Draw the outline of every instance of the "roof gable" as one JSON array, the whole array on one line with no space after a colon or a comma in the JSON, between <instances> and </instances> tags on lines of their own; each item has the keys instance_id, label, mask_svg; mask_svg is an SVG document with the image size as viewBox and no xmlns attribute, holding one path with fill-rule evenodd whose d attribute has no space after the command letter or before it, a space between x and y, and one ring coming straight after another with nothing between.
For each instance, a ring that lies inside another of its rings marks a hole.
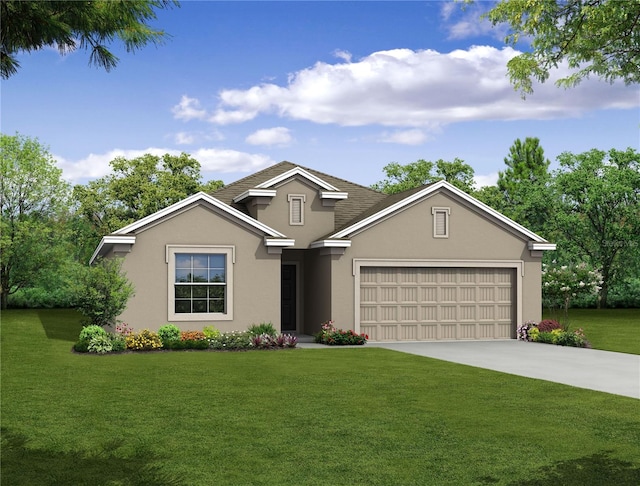
<instances>
[{"instance_id":1,"label":"roof gable","mask_svg":"<svg viewBox=\"0 0 640 486\"><path fill-rule=\"evenodd\" d=\"M205 202L219 209L231 217L249 225L259 231L264 233L266 237L279 238L283 238L285 235L226 204L212 196L203 192L199 192L159 211L134 222L114 232L113 235L125 235L133 233L137 230L161 220L166 217L170 216L194 204Z\"/></svg>"},{"instance_id":2,"label":"roof gable","mask_svg":"<svg viewBox=\"0 0 640 486\"><path fill-rule=\"evenodd\" d=\"M372 189L310 168L297 165L290 162L284 161L232 183L213 193L216 198L242 212L248 214L247 208L241 201L235 202L238 196L245 193L249 193L251 189L256 189L268 184L276 184L285 180L289 177L306 174L307 180L318 180L338 191L348 193L348 199L341 199L336 202L335 211L335 231L344 226L350 221L370 207L387 198L388 196ZM330 197L326 192L324 197Z\"/></svg>"},{"instance_id":3,"label":"roof gable","mask_svg":"<svg viewBox=\"0 0 640 486\"><path fill-rule=\"evenodd\" d=\"M534 243L545 243L554 247L544 249L555 249L555 245L549 244L545 239L490 207L444 180L397 194L391 195L376 205L372 206L338 231L327 237L331 239L349 238L355 234L386 218L420 200L437 192L445 191L451 193L464 201L478 212L502 223L513 232Z\"/></svg>"}]
</instances>

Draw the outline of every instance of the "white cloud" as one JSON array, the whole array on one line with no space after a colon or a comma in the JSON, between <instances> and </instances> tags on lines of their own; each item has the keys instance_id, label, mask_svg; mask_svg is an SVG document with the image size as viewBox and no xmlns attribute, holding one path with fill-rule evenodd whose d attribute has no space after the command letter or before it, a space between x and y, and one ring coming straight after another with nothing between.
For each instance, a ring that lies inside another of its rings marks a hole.
<instances>
[{"instance_id":1,"label":"white cloud","mask_svg":"<svg viewBox=\"0 0 640 486\"><path fill-rule=\"evenodd\" d=\"M186 132L179 132L175 134L175 143L179 145L188 145L192 144L195 140L195 136Z\"/></svg>"},{"instance_id":2,"label":"white cloud","mask_svg":"<svg viewBox=\"0 0 640 486\"><path fill-rule=\"evenodd\" d=\"M268 129L260 129L246 137L245 141L251 145L280 146L288 146L293 140L289 129L284 127L275 127Z\"/></svg>"},{"instance_id":3,"label":"white cloud","mask_svg":"<svg viewBox=\"0 0 640 486\"><path fill-rule=\"evenodd\" d=\"M505 38L508 33L508 25L504 23L498 24L495 27L488 19L481 17L493 7L493 3L481 2L477 2L472 4L451 2L446 2L441 5L440 15L443 20L442 26L447 30L449 39L464 39L483 36L489 36L501 41Z\"/></svg>"},{"instance_id":4,"label":"white cloud","mask_svg":"<svg viewBox=\"0 0 640 486\"><path fill-rule=\"evenodd\" d=\"M78 182L95 179L111 173L110 161L117 157L124 157L128 159L139 157L145 154L161 156L167 153L173 155L180 155L180 150L161 148L149 148L142 150L129 150L115 149L103 154L89 154L86 158L76 161L70 161L58 156L53 156L57 160L57 164L63 171L63 179L73 182ZM200 162L202 171L212 171L220 173L237 172L251 172L259 170L275 163L269 156L262 154L254 154L227 149L209 148L201 148L189 152L192 157Z\"/></svg>"},{"instance_id":5,"label":"white cloud","mask_svg":"<svg viewBox=\"0 0 640 486\"><path fill-rule=\"evenodd\" d=\"M384 132L378 140L380 142L402 144L407 145L420 145L429 140L429 136L422 130L418 129L408 129L410 130L405 130L390 132Z\"/></svg>"},{"instance_id":6,"label":"white cloud","mask_svg":"<svg viewBox=\"0 0 640 486\"><path fill-rule=\"evenodd\" d=\"M334 56L345 61L345 62L350 63L352 58L352 54L350 52L338 49L333 52Z\"/></svg>"},{"instance_id":7,"label":"white cloud","mask_svg":"<svg viewBox=\"0 0 640 486\"><path fill-rule=\"evenodd\" d=\"M570 90L559 89L554 84L555 79L566 74L568 69L561 67L544 85L534 85L535 93L524 100L513 89L506 75L506 63L519 52L509 47L501 49L487 46L474 46L466 50L456 50L445 54L432 50L397 49L376 52L356 62L329 64L321 62L290 75L287 85L263 84L244 90L236 89L224 90L219 93L219 106L209 120L217 124L241 123L255 118L261 114L273 114L285 118L346 126L378 125L413 128L422 128L440 124L481 120L515 120L564 118L578 116L590 110L609 108L631 108L639 105L636 91L619 83L612 85L593 79L586 80L577 87Z\"/></svg>"},{"instance_id":8,"label":"white cloud","mask_svg":"<svg viewBox=\"0 0 640 486\"><path fill-rule=\"evenodd\" d=\"M479 189L485 186L496 186L498 179L498 172L493 172L486 175L475 175L473 179L474 179L476 189Z\"/></svg>"},{"instance_id":9,"label":"white cloud","mask_svg":"<svg viewBox=\"0 0 640 486\"><path fill-rule=\"evenodd\" d=\"M207 115L206 111L200 108L200 103L198 99L188 97L186 94L181 97L180 103L172 108L174 118L183 120L184 121L188 121L192 119L204 119Z\"/></svg>"}]
</instances>

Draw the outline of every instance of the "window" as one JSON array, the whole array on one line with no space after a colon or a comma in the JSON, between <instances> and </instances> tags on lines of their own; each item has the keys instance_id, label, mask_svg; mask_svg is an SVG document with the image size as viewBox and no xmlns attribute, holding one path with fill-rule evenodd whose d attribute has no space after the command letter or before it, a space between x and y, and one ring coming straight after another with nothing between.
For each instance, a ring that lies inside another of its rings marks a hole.
<instances>
[{"instance_id":1,"label":"window","mask_svg":"<svg viewBox=\"0 0 640 486\"><path fill-rule=\"evenodd\" d=\"M304 203L306 199L306 195L298 195L288 194L289 207L290 225L304 225Z\"/></svg>"},{"instance_id":2,"label":"window","mask_svg":"<svg viewBox=\"0 0 640 486\"><path fill-rule=\"evenodd\" d=\"M169 320L232 320L232 263L233 247L177 247L169 246L167 252L169 267Z\"/></svg>"},{"instance_id":3,"label":"window","mask_svg":"<svg viewBox=\"0 0 640 486\"><path fill-rule=\"evenodd\" d=\"M450 208L444 208L432 207L433 223L433 234L434 238L449 238L449 220Z\"/></svg>"}]
</instances>

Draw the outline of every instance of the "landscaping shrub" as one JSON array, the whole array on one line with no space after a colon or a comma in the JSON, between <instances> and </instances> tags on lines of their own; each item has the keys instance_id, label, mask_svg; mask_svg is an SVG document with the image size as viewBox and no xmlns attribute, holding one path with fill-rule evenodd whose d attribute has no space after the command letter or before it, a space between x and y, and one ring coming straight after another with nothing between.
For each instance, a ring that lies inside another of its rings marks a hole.
<instances>
[{"instance_id":1,"label":"landscaping shrub","mask_svg":"<svg viewBox=\"0 0 640 486\"><path fill-rule=\"evenodd\" d=\"M321 325L321 331L314 336L315 342L328 345L364 345L369 337L364 334L357 334L351 330L345 331L335 327L333 321L327 321Z\"/></svg>"},{"instance_id":2,"label":"landscaping shrub","mask_svg":"<svg viewBox=\"0 0 640 486\"><path fill-rule=\"evenodd\" d=\"M547 319L538 323L537 327L540 332L550 332L554 330L555 329L561 329L563 328L561 324L557 321L555 320Z\"/></svg>"},{"instance_id":3,"label":"landscaping shrub","mask_svg":"<svg viewBox=\"0 0 640 486\"><path fill-rule=\"evenodd\" d=\"M90 339L87 349L91 353L104 354L112 351L113 347L111 338L106 334L104 335L96 335Z\"/></svg>"},{"instance_id":4,"label":"landscaping shrub","mask_svg":"<svg viewBox=\"0 0 640 486\"><path fill-rule=\"evenodd\" d=\"M134 293L134 287L121 272L122 260L118 257L108 259L98 259L93 266L84 268L78 274L73 286L76 307L91 323L103 326L115 324L116 318L124 310L129 299Z\"/></svg>"},{"instance_id":5,"label":"landscaping shrub","mask_svg":"<svg viewBox=\"0 0 640 486\"><path fill-rule=\"evenodd\" d=\"M221 332L216 328L212 326L205 326L203 329L203 333L207 339L211 339L218 338L221 334Z\"/></svg>"},{"instance_id":6,"label":"landscaping shrub","mask_svg":"<svg viewBox=\"0 0 640 486\"><path fill-rule=\"evenodd\" d=\"M136 350L150 350L162 348L162 342L160 338L157 334L145 329L139 333L135 333L126 337L126 345L127 349Z\"/></svg>"},{"instance_id":7,"label":"landscaping shrub","mask_svg":"<svg viewBox=\"0 0 640 486\"><path fill-rule=\"evenodd\" d=\"M274 336L267 334L261 334L263 335L251 336L250 339L250 344L253 348L260 349L291 348L295 347L297 344L297 339L295 336L288 334L281 334Z\"/></svg>"},{"instance_id":8,"label":"landscaping shrub","mask_svg":"<svg viewBox=\"0 0 640 486\"><path fill-rule=\"evenodd\" d=\"M524 341L533 341L530 335L530 331L538 326L535 321L530 320L522 324L518 325L517 330L517 339Z\"/></svg>"},{"instance_id":9,"label":"landscaping shrub","mask_svg":"<svg viewBox=\"0 0 640 486\"><path fill-rule=\"evenodd\" d=\"M79 337L79 341L86 340L90 340L96 336L106 336L107 332L101 327L97 325L89 325L82 328Z\"/></svg>"},{"instance_id":10,"label":"landscaping shrub","mask_svg":"<svg viewBox=\"0 0 640 486\"><path fill-rule=\"evenodd\" d=\"M199 349L209 349L209 342L206 340L184 340L179 339L175 340L171 340L162 344L165 349L176 350Z\"/></svg>"},{"instance_id":11,"label":"landscaping shrub","mask_svg":"<svg viewBox=\"0 0 640 486\"><path fill-rule=\"evenodd\" d=\"M182 331L180 334L180 340L185 341L199 341L206 340L206 338L205 334L201 331Z\"/></svg>"},{"instance_id":12,"label":"landscaping shrub","mask_svg":"<svg viewBox=\"0 0 640 486\"><path fill-rule=\"evenodd\" d=\"M212 349L225 350L238 350L247 349L251 346L249 333L240 331L232 331L234 332L222 333L216 338L208 339L209 345Z\"/></svg>"},{"instance_id":13,"label":"landscaping shrub","mask_svg":"<svg viewBox=\"0 0 640 486\"><path fill-rule=\"evenodd\" d=\"M88 352L88 348L90 341L90 339L84 338L86 339L82 339L75 343L73 347L74 351L81 353L86 353Z\"/></svg>"},{"instance_id":14,"label":"landscaping shrub","mask_svg":"<svg viewBox=\"0 0 640 486\"><path fill-rule=\"evenodd\" d=\"M119 333L109 333L108 335L111 341L112 349L113 352L121 352L126 350L126 336Z\"/></svg>"},{"instance_id":15,"label":"landscaping shrub","mask_svg":"<svg viewBox=\"0 0 640 486\"><path fill-rule=\"evenodd\" d=\"M248 332L250 336L255 336L268 335L274 338L277 334L277 331L273 325L274 324L270 323L262 323L258 325L254 324L249 327Z\"/></svg>"},{"instance_id":16,"label":"landscaping shrub","mask_svg":"<svg viewBox=\"0 0 640 486\"><path fill-rule=\"evenodd\" d=\"M537 335L536 342L550 344L554 344L554 335L550 332L539 332Z\"/></svg>"},{"instance_id":17,"label":"landscaping shrub","mask_svg":"<svg viewBox=\"0 0 640 486\"><path fill-rule=\"evenodd\" d=\"M168 324L161 326L158 330L158 335L166 348L165 344L170 341L179 340L181 335L181 331L176 325L172 324Z\"/></svg>"}]
</instances>

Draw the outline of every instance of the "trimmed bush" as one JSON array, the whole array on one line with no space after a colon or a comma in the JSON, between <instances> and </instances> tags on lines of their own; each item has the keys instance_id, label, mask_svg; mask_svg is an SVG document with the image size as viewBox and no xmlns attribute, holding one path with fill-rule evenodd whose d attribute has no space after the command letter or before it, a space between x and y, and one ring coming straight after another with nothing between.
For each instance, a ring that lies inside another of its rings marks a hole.
<instances>
[{"instance_id":1,"label":"trimmed bush","mask_svg":"<svg viewBox=\"0 0 640 486\"><path fill-rule=\"evenodd\" d=\"M181 331L176 325L172 324L167 324L162 326L158 329L158 333L157 333L161 340L164 346L167 342L180 339Z\"/></svg>"}]
</instances>

